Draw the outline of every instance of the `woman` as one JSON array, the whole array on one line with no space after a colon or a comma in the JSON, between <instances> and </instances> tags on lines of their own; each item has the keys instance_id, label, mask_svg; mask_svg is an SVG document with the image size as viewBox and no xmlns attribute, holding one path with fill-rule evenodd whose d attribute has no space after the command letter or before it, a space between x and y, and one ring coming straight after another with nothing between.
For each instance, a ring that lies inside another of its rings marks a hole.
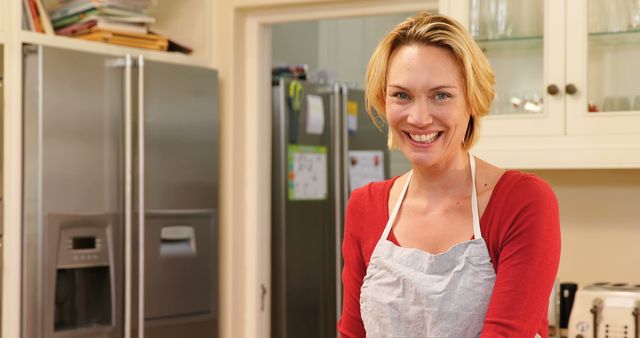
<instances>
[{"instance_id":1,"label":"woman","mask_svg":"<svg viewBox=\"0 0 640 338\"><path fill-rule=\"evenodd\" d=\"M559 263L560 241L558 208L554 193L545 182L533 175L511 170L504 170L470 155L468 151L477 137L480 118L488 113L494 94L494 77L488 62L474 41L459 23L442 15L421 13L396 26L379 45L369 62L366 88L367 108L373 120L382 119L389 125L388 139L390 148L399 148L412 164L412 171L388 181L370 184L354 191L348 204L343 247L344 268L343 272L344 300L339 332L344 337L522 337L547 336L547 315L548 301Z\"/></svg>"}]
</instances>

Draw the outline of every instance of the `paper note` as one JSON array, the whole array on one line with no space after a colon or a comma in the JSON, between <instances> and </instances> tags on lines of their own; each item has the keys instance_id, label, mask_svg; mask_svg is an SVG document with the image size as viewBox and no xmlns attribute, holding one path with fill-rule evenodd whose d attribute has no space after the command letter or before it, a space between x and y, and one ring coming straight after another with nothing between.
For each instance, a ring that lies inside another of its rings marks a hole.
<instances>
[{"instance_id":1,"label":"paper note","mask_svg":"<svg viewBox=\"0 0 640 338\"><path fill-rule=\"evenodd\" d=\"M384 155L383 151L349 151L349 179L350 191L375 181L381 181L385 179L384 172Z\"/></svg>"},{"instance_id":2,"label":"paper note","mask_svg":"<svg viewBox=\"0 0 640 338\"><path fill-rule=\"evenodd\" d=\"M349 134L354 134L357 130L358 107L358 102L356 101L348 101L347 104L347 126Z\"/></svg>"},{"instance_id":3,"label":"paper note","mask_svg":"<svg viewBox=\"0 0 640 338\"><path fill-rule=\"evenodd\" d=\"M311 146L289 145L288 150L288 196L289 200L323 200L327 198L327 148L323 146Z\"/></svg>"},{"instance_id":4,"label":"paper note","mask_svg":"<svg viewBox=\"0 0 640 338\"><path fill-rule=\"evenodd\" d=\"M324 125L324 108L323 104L322 97L315 95L307 95L307 114L306 129L306 133L311 134L315 134L319 135L323 133Z\"/></svg>"}]
</instances>

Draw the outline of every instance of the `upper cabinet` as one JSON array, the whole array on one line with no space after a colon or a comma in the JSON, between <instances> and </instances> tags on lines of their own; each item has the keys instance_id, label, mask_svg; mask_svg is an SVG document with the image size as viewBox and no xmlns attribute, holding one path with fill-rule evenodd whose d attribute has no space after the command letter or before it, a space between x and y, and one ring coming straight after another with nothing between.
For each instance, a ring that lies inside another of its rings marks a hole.
<instances>
[{"instance_id":1,"label":"upper cabinet","mask_svg":"<svg viewBox=\"0 0 640 338\"><path fill-rule=\"evenodd\" d=\"M525 168L617 168L640 167L640 80L640 1L622 0L467 0L463 1L440 0L441 11L454 17L465 24L491 63L496 76L496 96L489 115L482 121L482 135L476 153L506 167Z\"/></svg>"},{"instance_id":2,"label":"upper cabinet","mask_svg":"<svg viewBox=\"0 0 640 338\"><path fill-rule=\"evenodd\" d=\"M549 1L548 6L540 0L530 0L521 2L492 0L467 0L469 4L467 24L470 31L489 60L496 76L496 96L488 116L482 123L483 135L559 135L565 132L564 99L560 89L564 81L564 34L559 34L552 29L550 23L552 19L562 20L563 4L557 1Z\"/></svg>"},{"instance_id":3,"label":"upper cabinet","mask_svg":"<svg viewBox=\"0 0 640 338\"><path fill-rule=\"evenodd\" d=\"M633 134L636 140L640 139L640 73L640 1L632 0L573 0L567 1L566 32L567 39L566 56L566 77L567 95L569 87L576 88L576 93L567 97L567 132L571 134Z\"/></svg>"}]
</instances>

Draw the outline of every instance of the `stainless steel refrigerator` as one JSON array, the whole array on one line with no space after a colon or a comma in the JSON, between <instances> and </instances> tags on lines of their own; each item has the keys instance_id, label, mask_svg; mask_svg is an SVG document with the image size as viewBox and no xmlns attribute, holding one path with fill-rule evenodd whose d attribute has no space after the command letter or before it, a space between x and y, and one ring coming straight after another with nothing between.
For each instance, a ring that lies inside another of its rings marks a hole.
<instances>
[{"instance_id":1,"label":"stainless steel refrigerator","mask_svg":"<svg viewBox=\"0 0 640 338\"><path fill-rule=\"evenodd\" d=\"M211 69L152 61L138 55L105 55L39 46L26 46L24 50L24 250L23 255L25 288L22 298L23 338L56 338L60 337L107 338L126 337L169 338L179 337L208 338L217 336L218 314L217 291L218 157L219 139L217 72Z\"/></svg>"},{"instance_id":2,"label":"stainless steel refrigerator","mask_svg":"<svg viewBox=\"0 0 640 338\"><path fill-rule=\"evenodd\" d=\"M301 81L280 80L273 88L272 203L272 337L284 338L305 337L336 337L337 318L341 312L342 288L340 276L342 268L341 249L345 208L351 189L370 181L386 179L389 175L389 156L386 144L386 133L378 129L369 119L364 109L364 91L341 84L317 84Z\"/></svg>"}]
</instances>

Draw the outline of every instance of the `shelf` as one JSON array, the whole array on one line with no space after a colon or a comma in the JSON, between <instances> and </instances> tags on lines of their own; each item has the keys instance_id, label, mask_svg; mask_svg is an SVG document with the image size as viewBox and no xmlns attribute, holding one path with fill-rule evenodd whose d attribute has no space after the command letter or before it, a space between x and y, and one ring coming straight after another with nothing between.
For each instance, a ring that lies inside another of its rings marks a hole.
<instances>
[{"instance_id":1,"label":"shelf","mask_svg":"<svg viewBox=\"0 0 640 338\"><path fill-rule=\"evenodd\" d=\"M515 36L511 37L499 39L489 39L475 40L484 52L488 51L519 50L528 49L543 49L543 36Z\"/></svg>"},{"instance_id":2,"label":"shelf","mask_svg":"<svg viewBox=\"0 0 640 338\"><path fill-rule=\"evenodd\" d=\"M543 44L543 36L520 36L498 39L489 39L475 40L484 51L499 50L537 48L542 48ZM605 32L589 33L589 44L595 46L605 46L625 44L638 44L640 47L640 29L632 30L616 32Z\"/></svg>"},{"instance_id":3,"label":"shelf","mask_svg":"<svg viewBox=\"0 0 640 338\"><path fill-rule=\"evenodd\" d=\"M616 32L605 32L589 33L589 46L605 46L625 44L638 44L640 48L640 29L633 30L624 31Z\"/></svg>"},{"instance_id":4,"label":"shelf","mask_svg":"<svg viewBox=\"0 0 640 338\"><path fill-rule=\"evenodd\" d=\"M198 59L188 55L174 52L164 52L116 45L99 42L88 41L80 39L46 34L27 31L21 31L21 42L27 44L34 44L80 51L113 55L121 55L128 54L141 55L150 60L189 65L203 66L207 67L211 65L205 60Z\"/></svg>"}]
</instances>

